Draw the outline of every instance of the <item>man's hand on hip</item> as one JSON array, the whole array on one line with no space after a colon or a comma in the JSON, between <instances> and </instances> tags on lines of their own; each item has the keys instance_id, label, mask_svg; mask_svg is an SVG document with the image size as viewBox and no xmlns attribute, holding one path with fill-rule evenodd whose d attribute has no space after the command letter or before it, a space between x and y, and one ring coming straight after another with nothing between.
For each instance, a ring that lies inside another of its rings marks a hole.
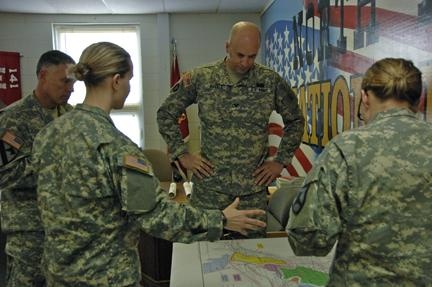
<instances>
[{"instance_id":1,"label":"man's hand on hip","mask_svg":"<svg viewBox=\"0 0 432 287\"><path fill-rule=\"evenodd\" d=\"M267 186L273 182L277 177L279 177L284 167L281 163L273 161L266 161L254 171L253 175L255 178L255 184L259 185L263 185Z\"/></svg>"},{"instance_id":2,"label":"man's hand on hip","mask_svg":"<svg viewBox=\"0 0 432 287\"><path fill-rule=\"evenodd\" d=\"M187 153L180 156L179 160L182 166L187 169L192 171L194 175L201 179L204 177L212 176L213 172L213 165L207 160L201 157L201 155L195 155L188 153Z\"/></svg>"}]
</instances>

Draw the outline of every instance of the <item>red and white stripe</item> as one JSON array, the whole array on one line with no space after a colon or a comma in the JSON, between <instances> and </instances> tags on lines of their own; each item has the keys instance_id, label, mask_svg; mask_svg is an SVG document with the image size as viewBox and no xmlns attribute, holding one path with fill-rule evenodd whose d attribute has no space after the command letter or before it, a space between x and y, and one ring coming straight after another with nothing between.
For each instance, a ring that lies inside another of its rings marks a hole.
<instances>
[{"instance_id":1,"label":"red and white stripe","mask_svg":"<svg viewBox=\"0 0 432 287\"><path fill-rule=\"evenodd\" d=\"M315 151L308 145L302 143L298 149L294 153L294 155L291 163L285 167L280 175L285 176L304 177L309 172L312 167L312 163L316 155ZM276 157L278 148L280 144L284 131L283 129L284 125L282 118L279 114L273 111L269 118L268 129L269 135L268 139L269 155L267 160L272 160Z\"/></svg>"}]
</instances>

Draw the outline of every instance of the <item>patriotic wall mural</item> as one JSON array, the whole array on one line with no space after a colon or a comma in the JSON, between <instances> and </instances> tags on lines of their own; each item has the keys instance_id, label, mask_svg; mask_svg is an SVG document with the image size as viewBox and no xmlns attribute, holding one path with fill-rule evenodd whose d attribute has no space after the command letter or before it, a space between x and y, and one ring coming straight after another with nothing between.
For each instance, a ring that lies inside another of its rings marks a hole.
<instances>
[{"instance_id":1,"label":"patriotic wall mural","mask_svg":"<svg viewBox=\"0 0 432 287\"><path fill-rule=\"evenodd\" d=\"M322 149L330 139L343 131L362 125L356 117L360 96L360 86L363 74L369 66L377 60L387 57L400 57L410 59L423 72L424 86L419 115L422 119L432 122L432 68L432 0L275 0L262 16L263 41L262 46L263 62L276 71L288 81L296 92L306 121L301 150L296 153L289 175L304 175L314 158Z\"/></svg>"}]
</instances>

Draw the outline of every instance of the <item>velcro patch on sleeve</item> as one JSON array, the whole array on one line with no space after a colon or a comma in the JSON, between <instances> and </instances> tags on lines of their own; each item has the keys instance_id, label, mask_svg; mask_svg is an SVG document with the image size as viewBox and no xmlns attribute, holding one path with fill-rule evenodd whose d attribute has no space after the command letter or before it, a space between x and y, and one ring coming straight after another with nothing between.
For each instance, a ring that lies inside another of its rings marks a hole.
<instances>
[{"instance_id":1,"label":"velcro patch on sleeve","mask_svg":"<svg viewBox=\"0 0 432 287\"><path fill-rule=\"evenodd\" d=\"M123 189L123 194L126 194L126 203L125 207L128 212L137 213L147 212L151 210L155 207L156 203L156 193L157 185L155 179L149 174L137 172L131 169L126 169L126 188Z\"/></svg>"},{"instance_id":2,"label":"velcro patch on sleeve","mask_svg":"<svg viewBox=\"0 0 432 287\"><path fill-rule=\"evenodd\" d=\"M137 158L131 155L125 155L123 159L123 163L125 167L133 169L143 173L150 174L152 174L152 171L150 166L146 164L144 160L140 159Z\"/></svg>"},{"instance_id":3,"label":"velcro patch on sleeve","mask_svg":"<svg viewBox=\"0 0 432 287\"><path fill-rule=\"evenodd\" d=\"M307 194L308 190L308 186L303 186L301 190L298 193L292 204L292 210L295 215L298 215L299 213L302 209L306 201Z\"/></svg>"}]
</instances>

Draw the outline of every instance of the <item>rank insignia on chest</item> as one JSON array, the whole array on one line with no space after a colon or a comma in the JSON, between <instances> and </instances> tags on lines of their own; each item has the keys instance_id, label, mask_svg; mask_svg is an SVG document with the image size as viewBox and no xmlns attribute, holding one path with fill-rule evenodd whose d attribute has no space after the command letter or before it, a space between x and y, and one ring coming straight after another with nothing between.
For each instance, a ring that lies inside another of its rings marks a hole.
<instances>
[{"instance_id":1,"label":"rank insignia on chest","mask_svg":"<svg viewBox=\"0 0 432 287\"><path fill-rule=\"evenodd\" d=\"M135 157L131 155L125 155L123 161L125 167L129 168L145 173L150 174L152 173L151 170L150 166L145 163L146 162L142 160Z\"/></svg>"}]
</instances>

